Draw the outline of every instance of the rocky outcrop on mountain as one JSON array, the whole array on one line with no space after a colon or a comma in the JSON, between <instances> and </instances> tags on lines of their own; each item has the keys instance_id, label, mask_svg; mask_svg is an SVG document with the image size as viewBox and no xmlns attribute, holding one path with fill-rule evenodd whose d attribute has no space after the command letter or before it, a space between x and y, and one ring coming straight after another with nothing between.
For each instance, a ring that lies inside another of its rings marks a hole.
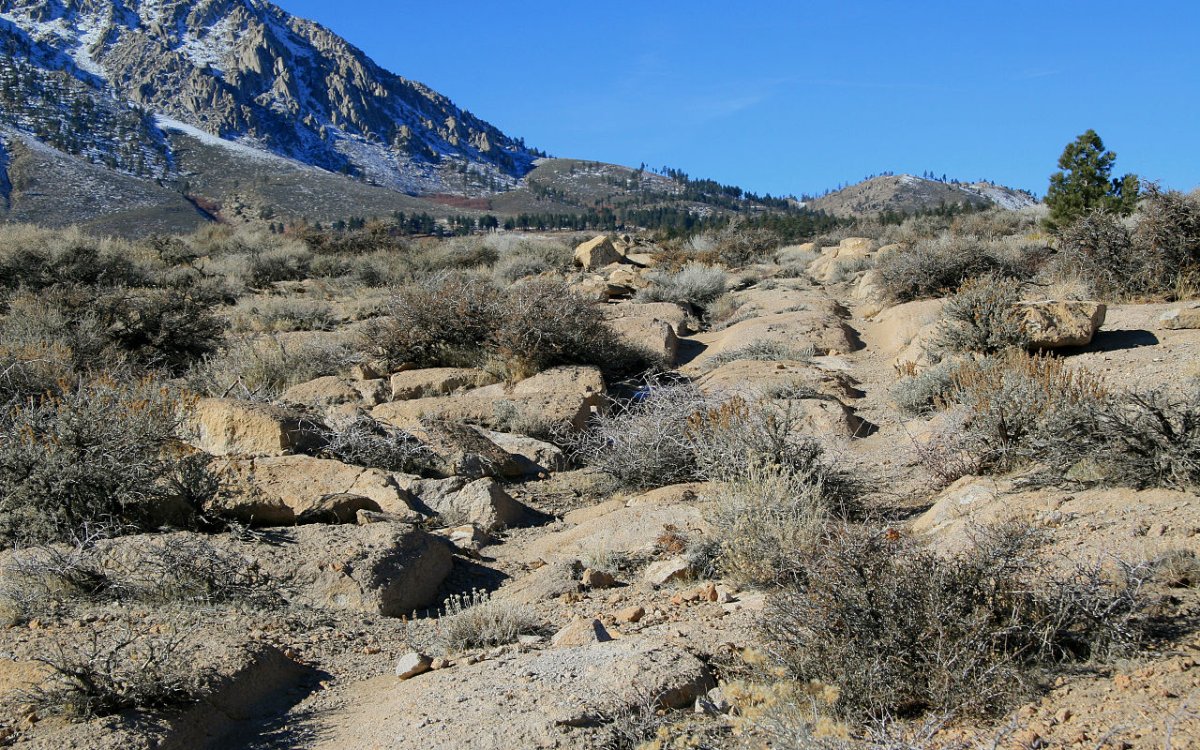
<instances>
[{"instance_id":1,"label":"rocky outcrop on mountain","mask_svg":"<svg viewBox=\"0 0 1200 750\"><path fill-rule=\"evenodd\" d=\"M30 132L51 145L135 175L161 177L172 172L172 155L164 131L186 128L330 170L348 173L400 190L453 192L463 185L459 170L465 164L488 184L509 186L532 167L533 154L518 142L425 86L383 70L358 49L316 23L293 17L265 0L86 0L68 3L1 0L0 5L0 94L3 123Z\"/></svg>"}]
</instances>

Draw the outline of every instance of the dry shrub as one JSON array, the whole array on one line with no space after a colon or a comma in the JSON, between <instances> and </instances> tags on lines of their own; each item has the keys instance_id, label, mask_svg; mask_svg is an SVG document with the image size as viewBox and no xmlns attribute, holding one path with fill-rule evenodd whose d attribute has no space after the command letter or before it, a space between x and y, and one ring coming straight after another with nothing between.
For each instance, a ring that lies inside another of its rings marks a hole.
<instances>
[{"instance_id":1,"label":"dry shrub","mask_svg":"<svg viewBox=\"0 0 1200 750\"><path fill-rule=\"evenodd\" d=\"M234 396L249 400L275 400L289 387L321 377L335 375L360 359L349 342L324 339L303 340L295 343L286 343L276 336L256 338L238 338L231 341L221 350L192 368L187 379L190 388L197 392L214 396Z\"/></svg>"},{"instance_id":2,"label":"dry shrub","mask_svg":"<svg viewBox=\"0 0 1200 750\"><path fill-rule=\"evenodd\" d=\"M903 374L890 389L890 395L902 414L913 416L932 413L943 400L953 386L953 375L959 363L952 360L946 360L920 371L915 369Z\"/></svg>"},{"instance_id":3,"label":"dry shrub","mask_svg":"<svg viewBox=\"0 0 1200 750\"><path fill-rule=\"evenodd\" d=\"M811 344L799 346L784 342L765 340L760 340L730 350L721 352L710 358L705 363L706 367L712 369L731 362L743 360L772 361L804 361L821 354L817 347Z\"/></svg>"},{"instance_id":4,"label":"dry shrub","mask_svg":"<svg viewBox=\"0 0 1200 750\"><path fill-rule=\"evenodd\" d=\"M648 286L638 291L635 300L643 302L668 302L696 308L706 308L725 293L728 282L728 273L721 269L694 262L690 262L681 269L673 273L653 272L644 277L650 282Z\"/></svg>"},{"instance_id":5,"label":"dry shrub","mask_svg":"<svg viewBox=\"0 0 1200 750\"><path fill-rule=\"evenodd\" d=\"M940 357L944 354L969 352L991 354L1013 347L1024 348L1027 342L1017 304L1021 298L1021 283L1015 280L993 275L985 275L965 282L944 304L938 326L928 346L931 355Z\"/></svg>"},{"instance_id":6,"label":"dry shrub","mask_svg":"<svg viewBox=\"0 0 1200 750\"><path fill-rule=\"evenodd\" d=\"M103 623L86 623L82 633L74 633L68 638L59 638L49 645L46 655L36 659L53 671L48 684L31 692L34 704L47 710L87 718L111 715L127 709L158 709L189 702L203 691L209 675L196 667L193 652L199 648L196 634L186 629L137 627L127 622L116 626Z\"/></svg>"},{"instance_id":7,"label":"dry shrub","mask_svg":"<svg viewBox=\"0 0 1200 750\"><path fill-rule=\"evenodd\" d=\"M968 279L988 274L1022 280L1030 278L1046 258L1047 252L1043 244L1012 238L997 240L984 240L974 237L943 234L931 240L918 241L911 246L881 256L876 263L881 287L891 300L901 302L941 296L955 291Z\"/></svg>"},{"instance_id":8,"label":"dry shrub","mask_svg":"<svg viewBox=\"0 0 1200 750\"><path fill-rule=\"evenodd\" d=\"M10 404L0 416L0 545L75 539L88 526L102 525L117 530L145 528L156 522L157 507L173 496L171 479L180 460L171 449L187 398L149 380L125 382L107 376L62 387L59 394L45 399Z\"/></svg>"},{"instance_id":9,"label":"dry shrub","mask_svg":"<svg viewBox=\"0 0 1200 750\"><path fill-rule=\"evenodd\" d=\"M763 627L773 659L792 679L817 681L837 690L832 710L841 717L857 720L934 715L1001 715L1036 689L1043 677L1062 662L1100 660L1137 648L1145 632L1148 598L1141 593L1150 566L1122 566L1117 575L1107 575L1097 566L1082 566L1067 575L1046 577L1044 561L1038 553L1041 538L1027 527L1011 526L983 530L972 549L947 558L925 550L891 532L879 533L850 528L831 535L798 587L779 593L769 604Z\"/></svg>"},{"instance_id":10,"label":"dry shrub","mask_svg":"<svg viewBox=\"0 0 1200 750\"><path fill-rule=\"evenodd\" d=\"M388 318L374 324L364 338L375 356L392 365L408 363L420 366L459 366L487 368L510 380L519 380L556 365L593 364L612 372L633 371L651 364L646 357L623 344L606 324L597 304L572 293L564 282L531 278L502 291L484 279L455 274L432 278L425 285L402 288L392 302Z\"/></svg>"},{"instance_id":11,"label":"dry shrub","mask_svg":"<svg viewBox=\"0 0 1200 750\"><path fill-rule=\"evenodd\" d=\"M437 457L430 449L408 433L359 414L348 419L332 423L325 433L325 452L332 458L349 464L413 474L427 474Z\"/></svg>"},{"instance_id":12,"label":"dry shrub","mask_svg":"<svg viewBox=\"0 0 1200 750\"><path fill-rule=\"evenodd\" d=\"M232 330L240 332L328 331L334 329L339 321L329 304L320 300L279 297L270 297L240 303L230 314Z\"/></svg>"}]
</instances>

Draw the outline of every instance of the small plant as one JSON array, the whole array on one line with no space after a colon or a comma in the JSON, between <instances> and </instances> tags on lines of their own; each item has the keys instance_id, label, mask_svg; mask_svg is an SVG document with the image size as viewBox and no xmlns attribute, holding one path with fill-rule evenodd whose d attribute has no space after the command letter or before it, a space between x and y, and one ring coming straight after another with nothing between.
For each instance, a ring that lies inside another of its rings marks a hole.
<instances>
[{"instance_id":1,"label":"small plant","mask_svg":"<svg viewBox=\"0 0 1200 750\"><path fill-rule=\"evenodd\" d=\"M260 301L242 304L231 314L233 330L245 332L329 331L335 328L339 320L329 304L316 300L311 300L271 297Z\"/></svg>"},{"instance_id":2,"label":"small plant","mask_svg":"<svg viewBox=\"0 0 1200 750\"><path fill-rule=\"evenodd\" d=\"M319 339L288 344L275 337L259 338L237 338L228 343L225 348L205 359L188 373L187 381L192 390L209 395L223 397L233 395L250 400L273 400L279 398L288 387L320 377L338 374L360 358L348 342Z\"/></svg>"},{"instance_id":3,"label":"small plant","mask_svg":"<svg viewBox=\"0 0 1200 750\"><path fill-rule=\"evenodd\" d=\"M903 414L913 416L926 414L935 410L939 402L943 401L953 386L953 376L958 363L947 360L921 371L913 370L898 380L892 387L890 393L894 402Z\"/></svg>"},{"instance_id":4,"label":"small plant","mask_svg":"<svg viewBox=\"0 0 1200 750\"><path fill-rule=\"evenodd\" d=\"M1191 550L1183 549L1176 549L1168 552L1154 561L1154 578L1166 586L1172 588L1193 588L1200 587L1200 556Z\"/></svg>"},{"instance_id":5,"label":"small plant","mask_svg":"<svg viewBox=\"0 0 1200 750\"><path fill-rule=\"evenodd\" d=\"M806 361L822 353L813 345L809 344L801 347L788 343L770 340L761 340L730 350L721 352L708 359L705 364L712 369L731 362L742 360L773 361Z\"/></svg>"},{"instance_id":6,"label":"small plant","mask_svg":"<svg viewBox=\"0 0 1200 750\"><path fill-rule=\"evenodd\" d=\"M445 653L460 653L471 649L501 646L516 642L521 635L533 634L540 630L541 624L534 614L523 606L495 600L486 592L474 590L468 595L453 595L448 599L438 620L438 631L437 638L440 649Z\"/></svg>"},{"instance_id":7,"label":"small plant","mask_svg":"<svg viewBox=\"0 0 1200 750\"><path fill-rule=\"evenodd\" d=\"M410 434L378 422L364 415L356 415L351 418L331 425L325 434L326 443L324 450L329 456L344 463L412 474L422 474L428 472L436 457L430 449Z\"/></svg>"}]
</instances>

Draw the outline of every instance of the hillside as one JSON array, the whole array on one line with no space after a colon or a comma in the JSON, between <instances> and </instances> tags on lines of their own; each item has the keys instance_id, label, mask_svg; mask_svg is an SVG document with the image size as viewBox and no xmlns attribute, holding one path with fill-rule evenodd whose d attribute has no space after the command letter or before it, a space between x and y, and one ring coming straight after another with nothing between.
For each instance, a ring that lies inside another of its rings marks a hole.
<instances>
[{"instance_id":1,"label":"hillside","mask_svg":"<svg viewBox=\"0 0 1200 750\"><path fill-rule=\"evenodd\" d=\"M869 216L883 213L912 214L951 206L994 207L1009 209L1018 209L1037 204L1035 200L1026 193L990 183L980 182L967 184L942 182L909 175L888 175L875 177L807 202L806 207L841 217Z\"/></svg>"}]
</instances>

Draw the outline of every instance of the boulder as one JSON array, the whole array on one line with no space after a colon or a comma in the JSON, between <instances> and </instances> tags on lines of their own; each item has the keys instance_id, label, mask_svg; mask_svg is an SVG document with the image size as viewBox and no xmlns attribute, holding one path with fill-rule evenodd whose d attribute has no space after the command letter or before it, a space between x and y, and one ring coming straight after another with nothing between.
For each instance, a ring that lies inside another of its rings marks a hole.
<instances>
[{"instance_id":1,"label":"boulder","mask_svg":"<svg viewBox=\"0 0 1200 750\"><path fill-rule=\"evenodd\" d=\"M215 461L211 467L221 481L221 489L205 508L208 512L258 525L287 525L306 522L331 521L354 524L358 510L385 512L414 522L420 518L412 509L415 498L399 486L394 476L382 470L348 465L337 461L306 456L282 456L259 458L232 458Z\"/></svg>"},{"instance_id":2,"label":"boulder","mask_svg":"<svg viewBox=\"0 0 1200 750\"><path fill-rule=\"evenodd\" d=\"M438 496L430 495L424 496L419 499L438 514L452 519L457 524L474 524L489 532L529 522L532 513L529 508L512 498L499 483L489 477L472 482L453 494Z\"/></svg>"},{"instance_id":3,"label":"boulder","mask_svg":"<svg viewBox=\"0 0 1200 750\"><path fill-rule=\"evenodd\" d=\"M284 391L280 400L288 404L303 406L328 406L358 402L363 398L355 384L362 381L354 381L334 376L327 376L293 386Z\"/></svg>"},{"instance_id":4,"label":"boulder","mask_svg":"<svg viewBox=\"0 0 1200 750\"><path fill-rule=\"evenodd\" d=\"M603 276L593 274L574 282L568 287L572 293L585 299L603 302L618 299L627 299L633 296L635 290L630 287L610 282Z\"/></svg>"},{"instance_id":5,"label":"boulder","mask_svg":"<svg viewBox=\"0 0 1200 750\"><path fill-rule=\"evenodd\" d=\"M432 658L418 652L410 652L399 658L395 666L395 674L399 679L404 680L414 677L429 671L432 667Z\"/></svg>"},{"instance_id":6,"label":"boulder","mask_svg":"<svg viewBox=\"0 0 1200 750\"><path fill-rule=\"evenodd\" d=\"M1032 349L1051 349L1084 346L1088 345L1105 320L1107 308L1104 304L1091 301L1063 301L1045 300L1017 303L1017 310L1020 317L1022 331L1028 340L1028 347Z\"/></svg>"},{"instance_id":7,"label":"boulder","mask_svg":"<svg viewBox=\"0 0 1200 750\"><path fill-rule=\"evenodd\" d=\"M614 640L600 621L596 619L577 619L555 633L551 640L552 645L559 648L578 647L607 642Z\"/></svg>"},{"instance_id":8,"label":"boulder","mask_svg":"<svg viewBox=\"0 0 1200 750\"><path fill-rule=\"evenodd\" d=\"M306 418L301 412L273 405L222 398L203 398L197 402L185 425L189 440L195 447L214 455L274 455L312 450L320 447L324 442L322 426Z\"/></svg>"},{"instance_id":9,"label":"boulder","mask_svg":"<svg viewBox=\"0 0 1200 750\"><path fill-rule=\"evenodd\" d=\"M609 265L613 263L620 263L625 260L624 256L616 249L611 239L607 236L598 236L579 245L576 249L574 255L574 263L588 271L592 271Z\"/></svg>"},{"instance_id":10,"label":"boulder","mask_svg":"<svg viewBox=\"0 0 1200 750\"><path fill-rule=\"evenodd\" d=\"M245 542L238 544L238 552L258 562L260 570L276 583L276 588L301 603L328 609L357 611L392 617L407 615L434 602L438 589L452 569L453 553L445 541L407 524L376 523L362 526L305 526L279 530L280 544Z\"/></svg>"},{"instance_id":11,"label":"boulder","mask_svg":"<svg viewBox=\"0 0 1200 750\"><path fill-rule=\"evenodd\" d=\"M527 475L537 475L542 473L563 471L569 468L570 462L562 449L553 444L523 435L494 431L481 428L477 428L486 437L517 460L522 466L523 472Z\"/></svg>"},{"instance_id":12,"label":"boulder","mask_svg":"<svg viewBox=\"0 0 1200 750\"><path fill-rule=\"evenodd\" d=\"M556 560L578 560L597 550L605 550L613 554L634 557L651 555L655 552L658 540L667 525L685 534L706 534L711 530L700 509L693 504L649 503L630 506L617 505L618 501L603 506L611 511L593 515L571 515L580 521L571 528L546 534L530 542L526 551L529 558L540 558L548 562Z\"/></svg>"},{"instance_id":13,"label":"boulder","mask_svg":"<svg viewBox=\"0 0 1200 750\"><path fill-rule=\"evenodd\" d=\"M697 387L707 395L726 393L749 395L763 395L777 397L787 394L809 393L813 395L825 395L841 398L861 398L865 393L856 388L852 379L844 373L831 371L806 361L782 361L736 360L717 367L696 380Z\"/></svg>"},{"instance_id":14,"label":"boulder","mask_svg":"<svg viewBox=\"0 0 1200 750\"><path fill-rule=\"evenodd\" d=\"M1167 330L1190 329L1200 328L1200 304L1192 303L1171 309L1162 315L1159 320L1160 327Z\"/></svg>"},{"instance_id":15,"label":"boulder","mask_svg":"<svg viewBox=\"0 0 1200 750\"><path fill-rule=\"evenodd\" d=\"M447 367L410 370L396 373L391 376L391 400L396 401L447 395L459 390L479 387L498 382L497 378L481 370L472 368L451 368Z\"/></svg>"},{"instance_id":16,"label":"boulder","mask_svg":"<svg viewBox=\"0 0 1200 750\"><path fill-rule=\"evenodd\" d=\"M624 343L635 349L645 353L669 367L673 365L678 357L679 341L675 331L670 323L651 317L638 318L627 317L608 321L608 325Z\"/></svg>"},{"instance_id":17,"label":"boulder","mask_svg":"<svg viewBox=\"0 0 1200 750\"><path fill-rule=\"evenodd\" d=\"M593 411L606 408L604 380L597 367L565 366L550 369L513 385L495 384L453 396L426 398L383 404L372 410L372 417L401 428L411 427L425 417L435 417L458 421L469 421L489 427L498 427L516 422L528 421L536 424L584 429Z\"/></svg>"},{"instance_id":18,"label":"boulder","mask_svg":"<svg viewBox=\"0 0 1200 750\"><path fill-rule=\"evenodd\" d=\"M670 324L679 335L687 335L693 331L692 326L694 321L685 309L675 303L663 302L640 303L636 302L625 302L621 303L602 306L602 312L606 320L613 321L632 318L637 319L651 319L664 321Z\"/></svg>"},{"instance_id":19,"label":"boulder","mask_svg":"<svg viewBox=\"0 0 1200 750\"><path fill-rule=\"evenodd\" d=\"M648 566L643 574L643 579L652 585L661 586L671 582L685 580L693 575L693 569L686 559L680 558L674 558L655 562Z\"/></svg>"},{"instance_id":20,"label":"boulder","mask_svg":"<svg viewBox=\"0 0 1200 750\"><path fill-rule=\"evenodd\" d=\"M516 478L524 475L524 465L474 427L459 423L436 420L426 420L410 428L410 433L422 443L432 454L431 463L435 465L444 476L459 476L470 479L494 476Z\"/></svg>"}]
</instances>

